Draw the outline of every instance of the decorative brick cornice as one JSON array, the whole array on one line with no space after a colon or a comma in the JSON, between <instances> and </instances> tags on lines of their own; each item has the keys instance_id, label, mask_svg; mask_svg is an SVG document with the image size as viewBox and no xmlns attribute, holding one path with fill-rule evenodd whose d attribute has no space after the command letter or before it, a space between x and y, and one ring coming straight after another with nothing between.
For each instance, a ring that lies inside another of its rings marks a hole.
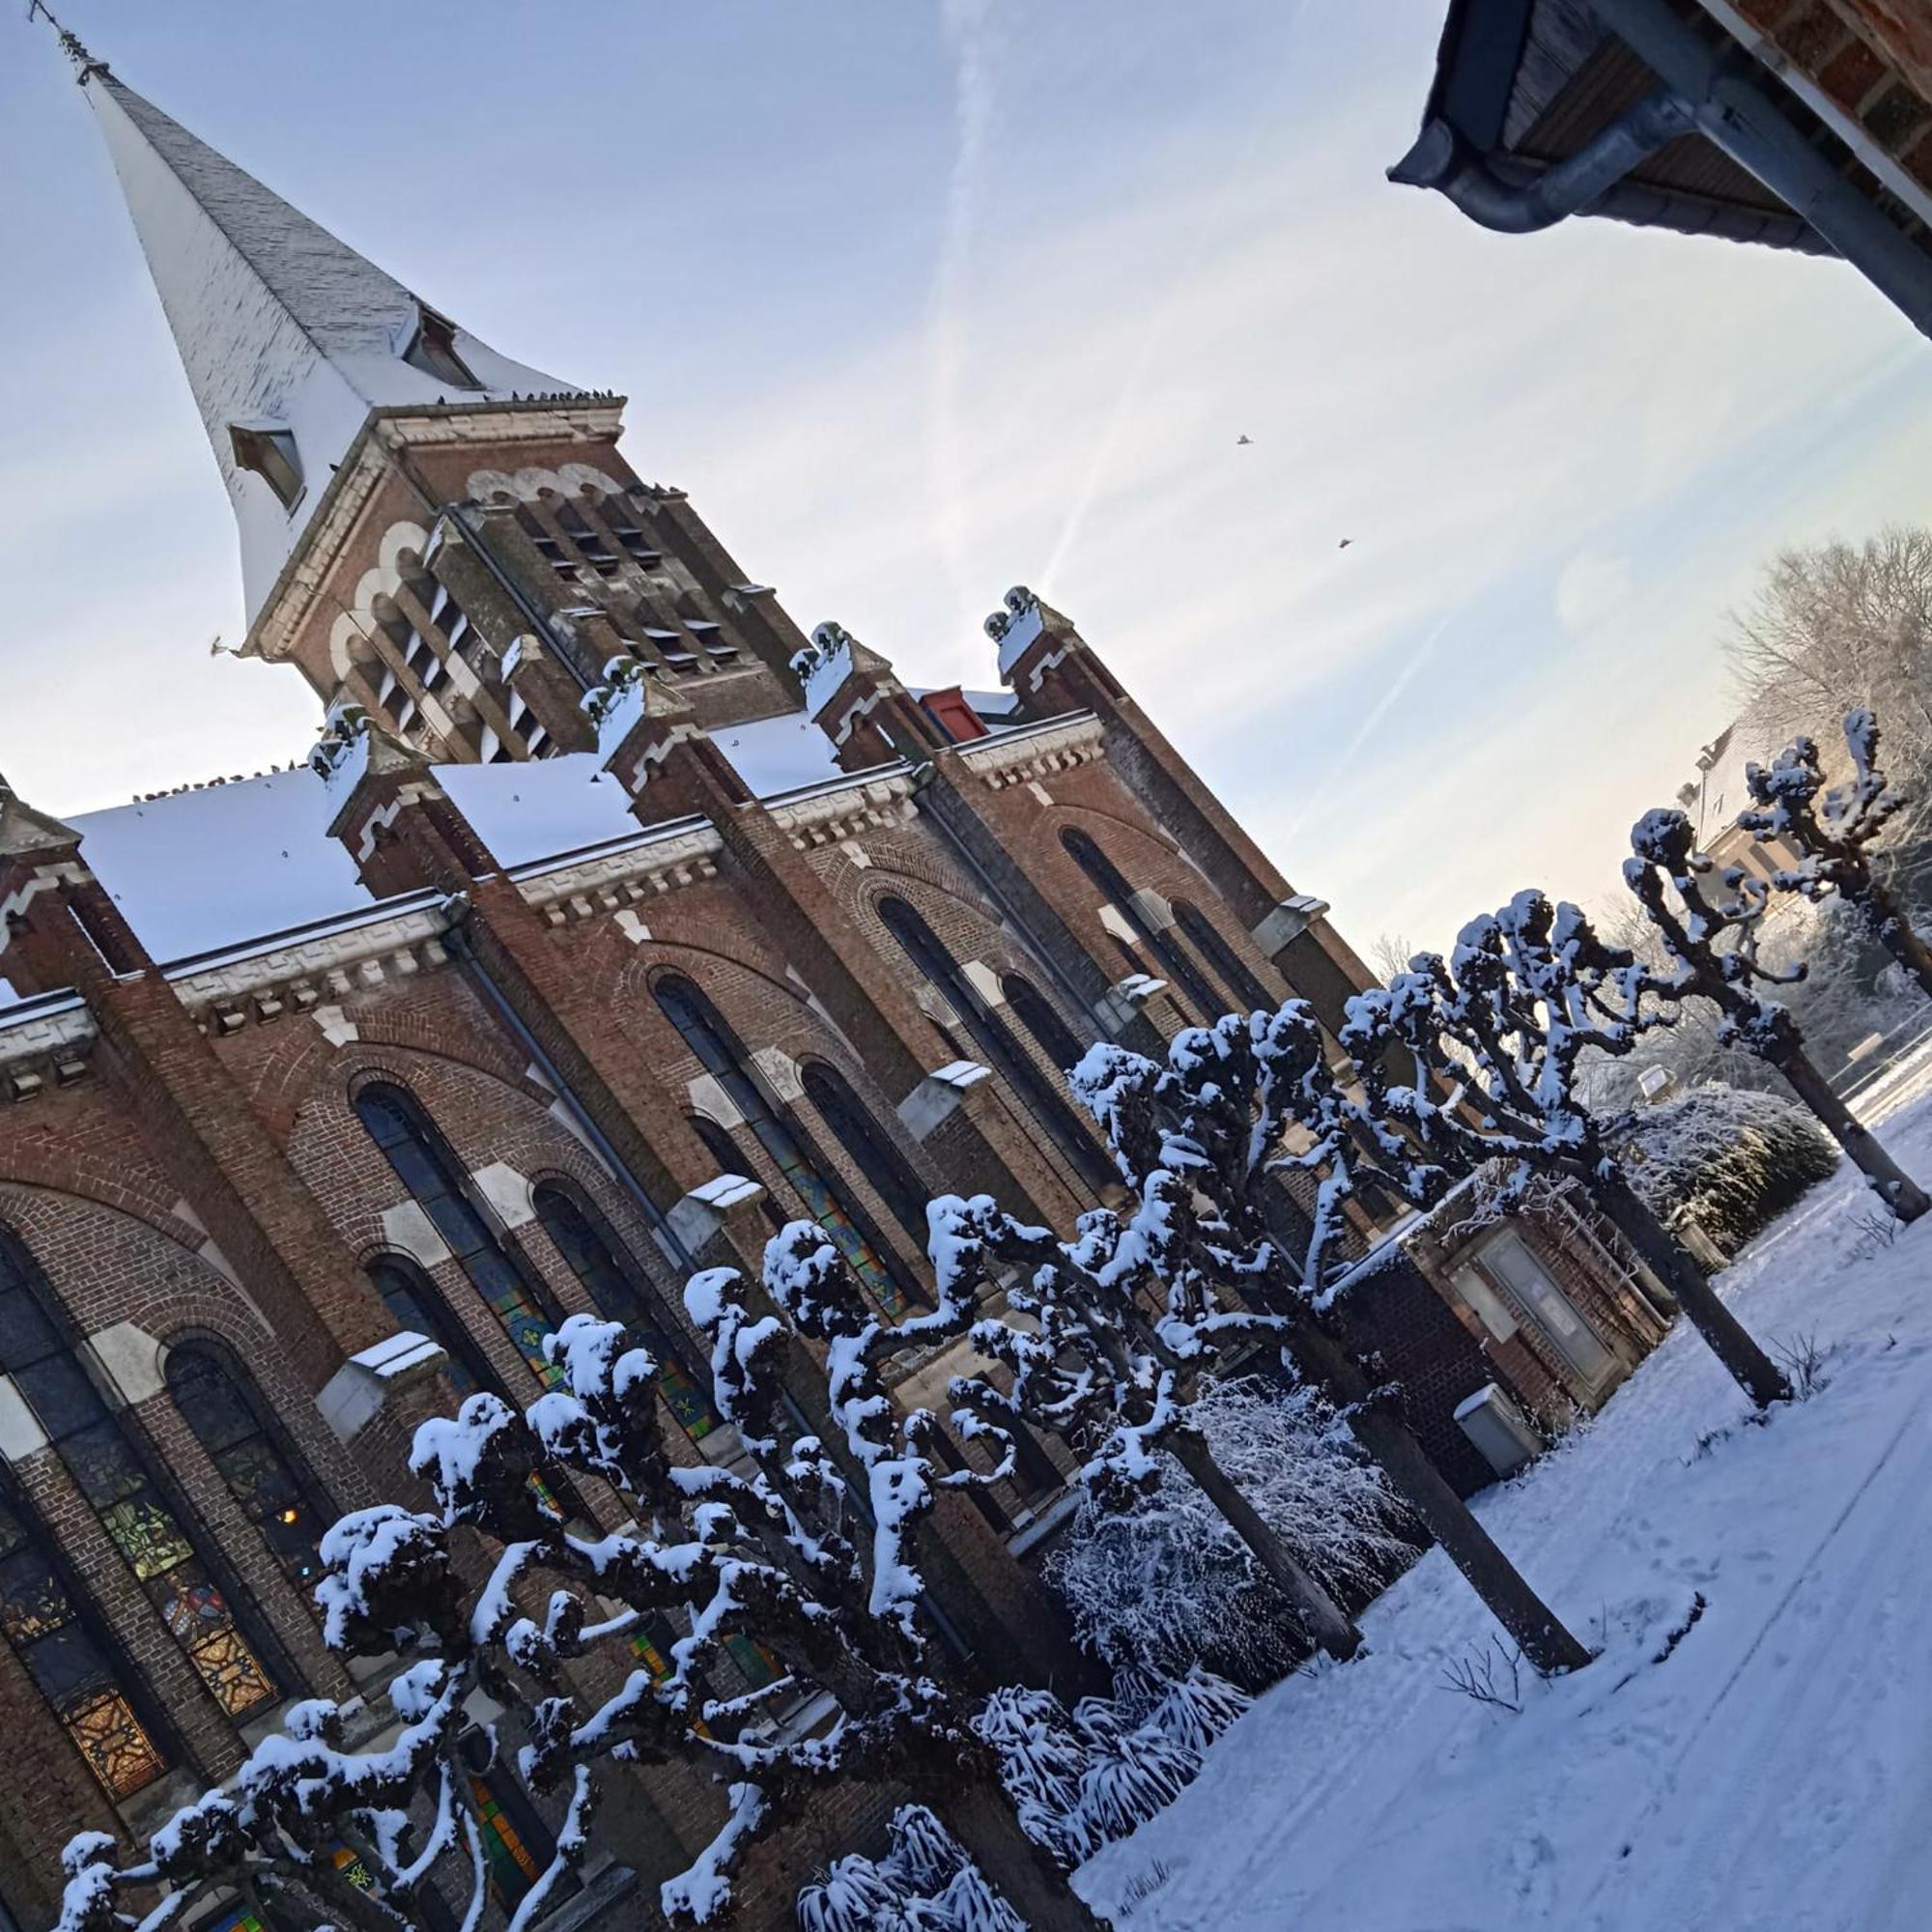
<instances>
[{"instance_id":1,"label":"decorative brick cornice","mask_svg":"<svg viewBox=\"0 0 1932 1932\"><path fill-rule=\"evenodd\" d=\"M59 994L26 1001L14 1008L0 1008L0 1101L30 1099L53 1085L70 1085L85 1077L98 1032L93 1016L76 994Z\"/></svg>"},{"instance_id":2,"label":"decorative brick cornice","mask_svg":"<svg viewBox=\"0 0 1932 1932\"><path fill-rule=\"evenodd\" d=\"M912 798L914 783L910 768L876 773L856 783L834 784L772 802L766 808L774 821L790 836L793 846L800 850L844 841L866 828L887 828L909 821L917 812Z\"/></svg>"},{"instance_id":3,"label":"decorative brick cornice","mask_svg":"<svg viewBox=\"0 0 1932 1932\"><path fill-rule=\"evenodd\" d=\"M207 1035L225 1036L294 1013L309 1013L361 991L441 968L449 959L441 939L449 917L442 901L429 897L408 910L337 926L314 935L169 976L176 995Z\"/></svg>"},{"instance_id":4,"label":"decorative brick cornice","mask_svg":"<svg viewBox=\"0 0 1932 1932\"><path fill-rule=\"evenodd\" d=\"M541 869L518 868L517 887L526 903L544 913L554 926L611 914L680 887L716 877L723 837L707 819L688 818L671 822L609 849L564 864L546 864Z\"/></svg>"},{"instance_id":5,"label":"decorative brick cornice","mask_svg":"<svg viewBox=\"0 0 1932 1932\"><path fill-rule=\"evenodd\" d=\"M1049 720L965 742L956 747L956 755L992 789L1040 780L1050 773L1097 760L1102 754L1103 725L1091 711Z\"/></svg>"}]
</instances>

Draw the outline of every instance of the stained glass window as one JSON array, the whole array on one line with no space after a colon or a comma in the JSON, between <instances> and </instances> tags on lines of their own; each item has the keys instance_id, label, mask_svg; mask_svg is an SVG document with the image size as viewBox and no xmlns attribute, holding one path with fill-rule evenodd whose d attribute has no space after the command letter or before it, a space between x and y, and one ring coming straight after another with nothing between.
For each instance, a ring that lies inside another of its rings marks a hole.
<instances>
[{"instance_id":1,"label":"stained glass window","mask_svg":"<svg viewBox=\"0 0 1932 1932\"><path fill-rule=\"evenodd\" d=\"M668 1319L653 1305L654 1299L634 1263L620 1261L617 1240L592 1208L570 1190L550 1181L534 1190L534 1204L541 1224L602 1315L623 1324L658 1361L658 1384L675 1419L693 1440L702 1439L720 1422L704 1384L694 1375Z\"/></svg>"},{"instance_id":2,"label":"stained glass window","mask_svg":"<svg viewBox=\"0 0 1932 1932\"><path fill-rule=\"evenodd\" d=\"M308 1466L227 1352L206 1343L186 1343L172 1350L167 1360L166 1378L175 1404L290 1581L300 1588L305 1599L322 1571L318 1543L336 1515Z\"/></svg>"},{"instance_id":3,"label":"stained glass window","mask_svg":"<svg viewBox=\"0 0 1932 1932\"><path fill-rule=\"evenodd\" d=\"M470 1788L482 1832L490 1888L505 1913L513 1913L547 1868L553 1854L546 1852L540 1858L530 1842L541 1829L526 1806L510 1799L500 1775L470 1776Z\"/></svg>"},{"instance_id":4,"label":"stained glass window","mask_svg":"<svg viewBox=\"0 0 1932 1932\"><path fill-rule=\"evenodd\" d=\"M125 1800L159 1776L168 1765L152 1727L139 1717L103 1641L96 1634L91 1608L70 1578L45 1531L25 1501L0 1486L0 1631L86 1759L92 1772L112 1797Z\"/></svg>"},{"instance_id":5,"label":"stained glass window","mask_svg":"<svg viewBox=\"0 0 1932 1932\"><path fill-rule=\"evenodd\" d=\"M921 914L904 900L891 895L878 901L878 915L916 969L938 988L958 1014L987 1065L1006 1081L1091 1186L1103 1187L1118 1179L1064 1095L1014 1037L999 1011L987 1001Z\"/></svg>"},{"instance_id":6,"label":"stained glass window","mask_svg":"<svg viewBox=\"0 0 1932 1932\"><path fill-rule=\"evenodd\" d=\"M835 1179L829 1179L785 1113L771 1105L746 1070L744 1051L704 995L689 980L667 975L652 986L658 1004L705 1068L713 1075L811 1217L825 1231L869 1294L889 1317L897 1321L910 1307L909 1284L894 1268L861 1207Z\"/></svg>"},{"instance_id":7,"label":"stained glass window","mask_svg":"<svg viewBox=\"0 0 1932 1932\"><path fill-rule=\"evenodd\" d=\"M188 1517L161 1487L120 1414L110 1408L50 1312L50 1293L38 1267L16 1240L0 1230L0 1371L9 1375L119 1551L143 1585L160 1617L226 1713L238 1717L275 1701L278 1687L241 1630L227 1597L198 1553Z\"/></svg>"},{"instance_id":8,"label":"stained glass window","mask_svg":"<svg viewBox=\"0 0 1932 1932\"><path fill-rule=\"evenodd\" d=\"M397 1087L378 1082L359 1089L355 1103L358 1117L539 1380L548 1388L562 1381L562 1370L545 1359L542 1342L561 1320L561 1313L537 1276L513 1254L468 1197L456 1159L413 1099Z\"/></svg>"}]
</instances>

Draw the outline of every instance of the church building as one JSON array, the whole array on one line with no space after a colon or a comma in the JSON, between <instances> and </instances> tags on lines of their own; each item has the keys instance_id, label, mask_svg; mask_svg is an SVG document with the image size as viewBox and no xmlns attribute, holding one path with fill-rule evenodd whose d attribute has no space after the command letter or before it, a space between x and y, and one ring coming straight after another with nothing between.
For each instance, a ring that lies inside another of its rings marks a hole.
<instances>
[{"instance_id":1,"label":"church building","mask_svg":"<svg viewBox=\"0 0 1932 1932\"><path fill-rule=\"evenodd\" d=\"M1065 1229L1114 1179L1063 1071L1100 1038L1156 1051L1182 1026L1300 995L1333 1027L1369 976L1316 897L1282 875L1065 615L1016 588L986 622L986 690L923 689L834 623L807 635L677 488L640 479L620 448L625 401L500 354L188 132L69 40L236 515L249 627L242 653L307 679L328 723L310 761L62 820L0 786L0 1929L50 1924L66 1839L93 1828L131 1841L234 1768L297 1697L368 1695L371 1736L386 1721L380 1671L359 1683L323 1644L310 1595L320 1534L339 1512L414 1493L404 1463L415 1424L482 1387L524 1406L553 1378L542 1339L572 1310L623 1320L661 1356L661 1394L688 1460L733 1457L679 1293L697 1266L755 1267L775 1226L816 1220L888 1314L927 1297L924 1202L936 1191L989 1192L1013 1210ZM1588 1375L1538 1344L1535 1310L1500 1279L1487 1302L1403 1266L1378 1275L1365 1318L1429 1444L1466 1490L1491 1478L1453 1411L1492 1380L1532 1410L1593 1400ZM1044 1447L1009 1483L942 1507L933 1592L951 1642L984 1668L1070 1682L1062 1617L1029 1560L1069 1507ZM676 1770L639 1772L562 1923L653 1923L647 1901L712 1835L719 1797ZM498 1906L526 1890L554 1823L500 1763L476 1772ZM1567 1290L1619 1361L1648 1344L1587 1272ZM788 1924L794 1852L758 1867L748 1922ZM849 1850L872 1822L856 1811L821 1821L826 1851ZM906 1393L943 1390L948 1362L912 1361Z\"/></svg>"}]
</instances>

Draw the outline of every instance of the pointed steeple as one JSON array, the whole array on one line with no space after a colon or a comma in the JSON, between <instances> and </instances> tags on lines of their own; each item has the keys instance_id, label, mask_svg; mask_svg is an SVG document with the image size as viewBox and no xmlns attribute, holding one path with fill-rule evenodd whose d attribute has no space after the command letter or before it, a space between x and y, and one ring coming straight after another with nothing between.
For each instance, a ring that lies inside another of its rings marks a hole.
<instances>
[{"instance_id":1,"label":"pointed steeple","mask_svg":"<svg viewBox=\"0 0 1932 1932\"><path fill-rule=\"evenodd\" d=\"M79 76L94 107L238 519L248 617L252 623L329 480L374 408L492 402L580 391L496 353L122 83L102 62L86 60Z\"/></svg>"}]
</instances>

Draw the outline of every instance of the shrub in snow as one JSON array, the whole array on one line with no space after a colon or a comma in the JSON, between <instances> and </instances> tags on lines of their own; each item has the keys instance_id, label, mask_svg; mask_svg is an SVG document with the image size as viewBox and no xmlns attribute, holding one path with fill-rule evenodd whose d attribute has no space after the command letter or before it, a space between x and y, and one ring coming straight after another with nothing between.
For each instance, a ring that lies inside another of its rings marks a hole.
<instances>
[{"instance_id":1,"label":"shrub in snow","mask_svg":"<svg viewBox=\"0 0 1932 1932\"><path fill-rule=\"evenodd\" d=\"M1634 1187L1666 1226L1688 1214L1726 1251L1734 1251L1836 1168L1840 1154L1807 1112L1778 1096L1714 1084L1693 1090L1637 1114L1626 1154Z\"/></svg>"},{"instance_id":2,"label":"shrub in snow","mask_svg":"<svg viewBox=\"0 0 1932 1932\"><path fill-rule=\"evenodd\" d=\"M855 1855L835 1861L824 1879L802 1888L795 1906L800 1932L1027 1932L1027 1922L997 1894L934 1814L923 1806L910 1805L895 1811L890 1826L891 1849L886 1858L875 1862Z\"/></svg>"},{"instance_id":3,"label":"shrub in snow","mask_svg":"<svg viewBox=\"0 0 1932 1932\"><path fill-rule=\"evenodd\" d=\"M1028 1833L1069 1867L1082 1862L1106 1843L1129 1833L1166 1806L1196 1775L1208 1746L1243 1713L1251 1700L1237 1687L1196 1666L1183 1677L1167 1682L1135 1668L1120 1674L1114 1698L1083 1698L1070 1714L1049 1693L1011 1688L993 1693L976 1719L976 1730L1000 1755L1006 1782Z\"/></svg>"},{"instance_id":4,"label":"shrub in snow","mask_svg":"<svg viewBox=\"0 0 1932 1932\"><path fill-rule=\"evenodd\" d=\"M1240 1539L1171 1457L1163 1455L1153 1490L1127 1510L1101 1509L1090 1495L1046 1560L1045 1573L1066 1601L1082 1644L1118 1667L1137 1661L1163 1674L1181 1676L1193 1662L1257 1689L1277 1678L1303 1649L1281 1598ZM1347 1601L1366 1602L1411 1558L1414 1547L1401 1536L1402 1512L1379 1469L1364 1457L1331 1409L1306 1388L1285 1388L1252 1377L1207 1386L1191 1411L1217 1462L1330 1593Z\"/></svg>"},{"instance_id":5,"label":"shrub in snow","mask_svg":"<svg viewBox=\"0 0 1932 1932\"><path fill-rule=\"evenodd\" d=\"M576 1315L545 1343L563 1378L521 1414L488 1392L418 1429L411 1466L429 1483L435 1507L416 1513L388 1504L343 1519L324 1542L326 1638L339 1652L414 1658L389 1690L402 1732L382 1750L344 1749L340 1708L313 1700L255 1749L229 1784L180 1811L125 1868L98 1835L72 1845L61 1932L117 1932L128 1895L167 1886L169 1918L224 1895L313 1924L384 1932L420 1922L419 1890L439 1870L463 1889L472 1926L484 1906L481 1830L458 1746L479 1694L505 1714L483 1729L491 1750L512 1748L527 1784L565 1799L556 1856L510 1918L510 1932L533 1924L587 1853L605 1761L696 1764L724 1786L725 1821L690 1869L661 1888L667 1917L705 1924L729 1916L734 1866L747 1848L840 1778L893 1779L928 1803L1032 1926L1089 1932L1098 1923L1016 1821L995 1751L973 1731L974 1702L935 1667L917 1610L923 1589L912 1539L935 1500L928 1414L898 1415L878 1376L889 1346L963 1330L971 1311L945 1306L884 1338L817 1228L797 1223L771 1244L767 1281L798 1327L827 1345L833 1414L868 1500L863 1513L823 1442L779 1434L781 1320L752 1311L728 1269L696 1277L686 1300L712 1342L717 1402L745 1443L748 1465L676 1467L664 1453L653 1359L616 1324ZM560 1517L542 1475L596 1475L619 1492L638 1526L609 1534ZM781 1664L776 1682L739 1696L714 1694L706 1671L730 1635L754 1639ZM629 1636L653 1615L685 1620L661 1679L628 1654ZM326 1850L338 1839L355 1844L376 1886L367 1893L340 1880ZM804 1729L772 1716L807 1690L829 1698L835 1720ZM490 1555L479 1589L452 1552L472 1531ZM591 1685L579 1663L603 1650L618 1667Z\"/></svg>"},{"instance_id":6,"label":"shrub in snow","mask_svg":"<svg viewBox=\"0 0 1932 1932\"><path fill-rule=\"evenodd\" d=\"M1873 1190L1902 1223L1932 1211L1932 1199L1898 1165L1836 1094L1804 1048L1802 1033L1789 1008L1754 990L1758 984L1803 978L1802 964L1777 973L1758 958L1758 931L1772 888L1735 866L1719 872L1712 861L1697 852L1690 821L1678 810L1650 810L1632 830L1633 857L1625 862L1624 878L1655 928L1671 970L1652 978L1646 990L1670 1004L1693 997L1708 1001L1720 1014L1719 1040L1753 1054L1775 1068L1866 1177Z\"/></svg>"}]
</instances>

